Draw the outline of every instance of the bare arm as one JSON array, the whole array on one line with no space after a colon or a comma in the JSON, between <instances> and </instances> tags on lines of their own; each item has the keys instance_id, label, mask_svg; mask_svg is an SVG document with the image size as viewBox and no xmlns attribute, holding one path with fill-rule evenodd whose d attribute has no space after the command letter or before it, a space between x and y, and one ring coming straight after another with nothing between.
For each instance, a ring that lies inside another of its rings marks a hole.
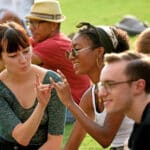
<instances>
[{"instance_id":1,"label":"bare arm","mask_svg":"<svg viewBox=\"0 0 150 150\"><path fill-rule=\"evenodd\" d=\"M89 118L75 103L71 103L68 108L70 109L70 110L74 115L78 121L86 131L87 132L100 144L104 147L106 147L110 145L118 130L124 117L125 116L121 113L107 114L106 118L105 119L104 125L102 126L99 125Z\"/></svg>"},{"instance_id":2,"label":"bare arm","mask_svg":"<svg viewBox=\"0 0 150 150\"><path fill-rule=\"evenodd\" d=\"M78 121L79 120L77 120L74 125L73 129L66 144L64 149L67 150L71 150L69 149L76 150L78 149L86 134L86 132L82 126ZM91 87L83 96L81 99L79 106L80 104L80 106L88 116L92 119L94 119L93 107L91 101L92 103L91 98L92 98L91 95Z\"/></svg>"},{"instance_id":3,"label":"bare arm","mask_svg":"<svg viewBox=\"0 0 150 150\"><path fill-rule=\"evenodd\" d=\"M12 133L12 135L16 140L20 144L25 146L28 145L31 139L37 130L38 128L44 113L44 111L48 103L50 96L50 89L49 85L41 85L41 83L39 81L39 77L37 77L36 85L36 89L37 93L38 103L35 109L30 117L23 123L18 124L14 129Z\"/></svg>"},{"instance_id":4,"label":"bare arm","mask_svg":"<svg viewBox=\"0 0 150 150\"><path fill-rule=\"evenodd\" d=\"M39 150L51 150L49 149L56 150L60 150L61 149L62 139L63 141L63 136L61 135L54 135L48 134L48 138L47 142L40 147Z\"/></svg>"},{"instance_id":5,"label":"bare arm","mask_svg":"<svg viewBox=\"0 0 150 150\"><path fill-rule=\"evenodd\" d=\"M106 147L110 145L118 130L124 117L124 114L119 112L118 113L114 113L108 114L107 115L105 119L104 124L105 125L101 126L90 119L87 115L73 100L70 90L69 85L64 75L60 72L59 72L63 80L62 81L64 82L60 83L55 83L52 81L54 86L56 89L59 96L62 101L69 109L74 115L82 127L100 144L104 147Z\"/></svg>"}]
</instances>

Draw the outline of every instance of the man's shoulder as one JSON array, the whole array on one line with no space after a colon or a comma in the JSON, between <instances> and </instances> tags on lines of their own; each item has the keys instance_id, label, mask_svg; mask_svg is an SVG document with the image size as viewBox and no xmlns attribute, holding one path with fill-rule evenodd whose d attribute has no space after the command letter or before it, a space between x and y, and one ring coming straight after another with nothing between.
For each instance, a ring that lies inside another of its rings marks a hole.
<instances>
[{"instance_id":1,"label":"man's shoulder","mask_svg":"<svg viewBox=\"0 0 150 150\"><path fill-rule=\"evenodd\" d=\"M67 45L70 46L71 44L71 40L66 36L62 34L58 34L52 37L48 38L40 43L37 44L44 45L48 45L46 46L50 45L48 46L52 45L50 46L54 45L55 46L60 45L64 45L64 43L67 47Z\"/></svg>"},{"instance_id":2,"label":"man's shoulder","mask_svg":"<svg viewBox=\"0 0 150 150\"><path fill-rule=\"evenodd\" d=\"M61 32L61 33L56 34L56 35L49 39L55 39L64 41L69 42L71 42L71 40L68 36Z\"/></svg>"}]
</instances>

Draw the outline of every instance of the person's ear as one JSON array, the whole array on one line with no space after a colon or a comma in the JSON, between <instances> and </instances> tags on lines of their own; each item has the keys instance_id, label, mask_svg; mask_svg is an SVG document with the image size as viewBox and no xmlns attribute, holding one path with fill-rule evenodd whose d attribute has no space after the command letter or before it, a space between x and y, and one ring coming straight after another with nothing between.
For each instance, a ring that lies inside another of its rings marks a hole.
<instances>
[{"instance_id":1,"label":"person's ear","mask_svg":"<svg viewBox=\"0 0 150 150\"><path fill-rule=\"evenodd\" d=\"M97 57L96 61L98 68L101 68L103 65L104 52L104 48L103 47L99 47L95 49L97 49Z\"/></svg>"},{"instance_id":2,"label":"person's ear","mask_svg":"<svg viewBox=\"0 0 150 150\"><path fill-rule=\"evenodd\" d=\"M137 79L139 80L135 81L135 92L136 94L140 94L141 92L145 91L146 85L146 81L143 79Z\"/></svg>"},{"instance_id":3,"label":"person's ear","mask_svg":"<svg viewBox=\"0 0 150 150\"><path fill-rule=\"evenodd\" d=\"M99 55L103 56L104 54L104 47L99 47L97 48Z\"/></svg>"}]
</instances>

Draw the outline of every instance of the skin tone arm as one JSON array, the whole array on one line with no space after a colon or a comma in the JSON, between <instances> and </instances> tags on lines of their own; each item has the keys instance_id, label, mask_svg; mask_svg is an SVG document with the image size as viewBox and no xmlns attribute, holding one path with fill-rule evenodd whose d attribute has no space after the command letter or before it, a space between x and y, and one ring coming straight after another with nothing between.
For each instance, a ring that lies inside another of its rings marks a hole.
<instances>
[{"instance_id":1,"label":"skin tone arm","mask_svg":"<svg viewBox=\"0 0 150 150\"><path fill-rule=\"evenodd\" d=\"M73 129L70 136L69 137L67 142L64 148L66 150L73 149L71 150L76 150L78 149L86 134L86 132L83 127L82 127L78 121L77 119L74 125ZM94 120L94 116L91 98L91 88L88 89L88 90L82 97L79 105L89 117L93 120ZM77 139L79 140L76 140Z\"/></svg>"},{"instance_id":2,"label":"skin tone arm","mask_svg":"<svg viewBox=\"0 0 150 150\"><path fill-rule=\"evenodd\" d=\"M41 146L39 150L51 150L49 149L56 150L60 150L61 149L61 145L63 140L63 136L62 135L58 135L58 136L48 134L48 139L46 143L45 144Z\"/></svg>"},{"instance_id":3,"label":"skin tone arm","mask_svg":"<svg viewBox=\"0 0 150 150\"><path fill-rule=\"evenodd\" d=\"M70 90L69 85L64 75L59 71L58 73L61 75L62 79L62 83L55 83L51 78L51 80L53 83L54 88L56 89L59 96L62 101L69 109L74 115L82 127L100 144L104 147L104 148L109 146L111 143L119 128L124 117L124 114L120 112L116 113L107 114L106 119L105 117L104 125L102 126L99 125L90 119L87 115L73 100ZM75 136L72 140L71 138L72 144L76 140ZM73 134L72 132L71 136ZM73 144L71 145L73 146Z\"/></svg>"},{"instance_id":4,"label":"skin tone arm","mask_svg":"<svg viewBox=\"0 0 150 150\"><path fill-rule=\"evenodd\" d=\"M46 143L41 146L39 150L47 150L51 149L60 150L61 149L61 145L63 140L63 136L61 135L57 135L59 136L48 134L48 138ZM32 63L37 65L41 65L42 64L42 60L41 59L38 55L33 52L32 53Z\"/></svg>"},{"instance_id":5,"label":"skin tone arm","mask_svg":"<svg viewBox=\"0 0 150 150\"><path fill-rule=\"evenodd\" d=\"M50 91L51 89L49 85L41 85L40 81L38 76L37 75L36 84L36 88L38 103L35 109L32 114L28 119L28 120L23 123L18 124L14 129L12 133L12 135L15 139L16 141L22 145L27 146L29 143L31 139L37 130L38 128L44 113L44 111L48 103L50 96ZM22 134L23 133L25 134Z\"/></svg>"}]
</instances>

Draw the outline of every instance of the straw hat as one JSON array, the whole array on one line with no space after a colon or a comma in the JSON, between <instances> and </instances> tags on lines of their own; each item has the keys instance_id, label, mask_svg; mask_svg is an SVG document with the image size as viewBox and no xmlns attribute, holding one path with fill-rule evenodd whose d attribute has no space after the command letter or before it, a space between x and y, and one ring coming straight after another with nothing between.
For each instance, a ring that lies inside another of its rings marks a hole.
<instances>
[{"instance_id":1,"label":"straw hat","mask_svg":"<svg viewBox=\"0 0 150 150\"><path fill-rule=\"evenodd\" d=\"M60 6L59 1L55 0L35 0L35 1L31 8L30 14L25 17L27 19L31 19L40 20L54 22L58 23L63 21L65 20L65 16L61 14L63 13L62 12Z\"/></svg>"}]
</instances>

